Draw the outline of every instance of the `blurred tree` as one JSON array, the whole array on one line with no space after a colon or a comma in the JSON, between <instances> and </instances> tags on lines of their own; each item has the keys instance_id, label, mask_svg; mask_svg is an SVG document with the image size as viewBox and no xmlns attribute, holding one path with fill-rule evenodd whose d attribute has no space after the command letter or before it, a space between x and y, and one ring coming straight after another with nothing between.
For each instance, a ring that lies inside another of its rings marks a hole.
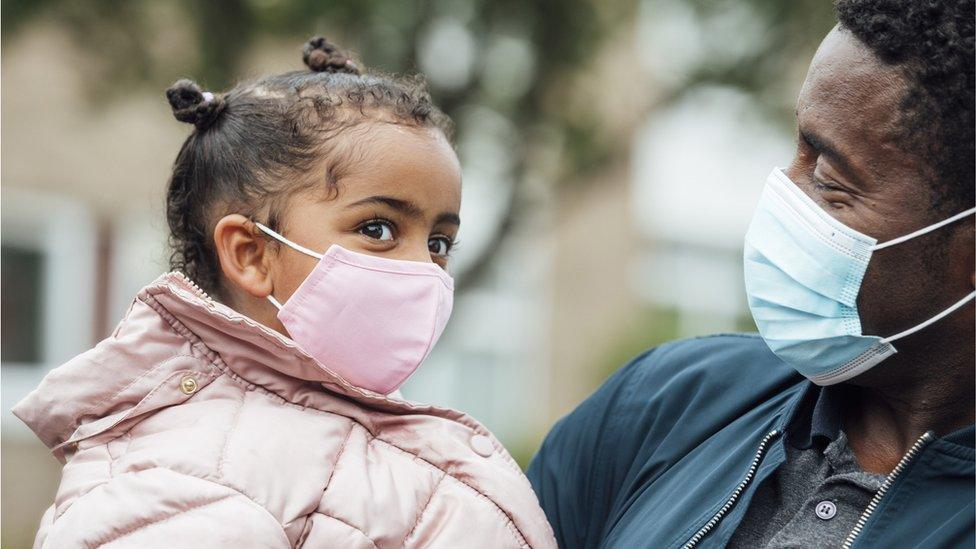
<instances>
[{"instance_id":1,"label":"blurred tree","mask_svg":"<svg viewBox=\"0 0 976 549\"><path fill-rule=\"evenodd\" d=\"M255 53L252 46L265 40L295 41L296 51L306 37L321 33L359 53L367 65L396 73L422 71L428 75L435 101L457 122L457 140L464 140L467 128L463 114L475 107L486 108L514 129L514 139L502 144L509 173L503 178L516 188L498 190L508 199L491 238L487 239L459 278L459 287L478 279L512 226L523 198L520 189L532 143L526 137L533 128L547 128L536 134L550 137L570 131L566 120L542 106L551 90L565 82L568 75L584 67L609 31L619 25L629 8L628 2L587 0L454 0L448 1L398 0L211 0L120 1L116 0L9 0L3 3L2 34L4 42L11 40L32 21L43 20L62 25L80 51L92 60L95 70L86 71L88 93L96 107L118 94L140 84L159 91L179 76L189 74L214 89L224 89L240 76L245 56Z\"/></svg>"},{"instance_id":2,"label":"blurred tree","mask_svg":"<svg viewBox=\"0 0 976 549\"><path fill-rule=\"evenodd\" d=\"M680 46L697 52L688 58L693 61L663 95L663 102L673 101L699 86L717 85L734 88L756 96L756 104L778 123L792 125L795 94L817 45L836 22L832 0L659 0L646 0L645 5L652 9L662 10L678 6L689 11L693 19L687 41Z\"/></svg>"},{"instance_id":3,"label":"blurred tree","mask_svg":"<svg viewBox=\"0 0 976 549\"><path fill-rule=\"evenodd\" d=\"M498 211L491 236L482 240L463 272L457 273L459 288L479 280L526 205L525 185L533 155L558 158L558 164L543 175L552 184L585 180L588 173L629 154L629 127L609 132L596 100L569 108L561 103L566 88L587 72L609 37L631 32L637 9L647 12L642 19L669 24L676 7L694 14L699 57L681 56L685 43L661 42L650 55L687 60L680 79L665 86L647 108L654 110L701 84L729 85L772 100L761 102L779 117L788 106L780 99L785 72L816 43L833 22L829 0L506 0L132 0L7 0L3 3L0 33L6 43L33 22L44 21L60 25L93 64L86 72L88 94L96 108L139 85L158 93L179 76L190 75L214 89L223 89L240 77L248 55L254 55L257 45L270 41L299 43L310 35L323 34L359 53L366 65L391 72L423 72L428 76L436 102L455 120L462 157L466 163L485 148L463 146L467 139L493 139L490 149L502 157L486 159L502 166L491 177L506 202ZM477 122L481 133L487 116L500 130L486 137L469 135L468 128ZM598 81L590 95L612 93ZM637 112L629 120L635 123L647 113ZM614 94L628 93L627 89L612 88ZM642 67L621 67L636 72Z\"/></svg>"}]
</instances>

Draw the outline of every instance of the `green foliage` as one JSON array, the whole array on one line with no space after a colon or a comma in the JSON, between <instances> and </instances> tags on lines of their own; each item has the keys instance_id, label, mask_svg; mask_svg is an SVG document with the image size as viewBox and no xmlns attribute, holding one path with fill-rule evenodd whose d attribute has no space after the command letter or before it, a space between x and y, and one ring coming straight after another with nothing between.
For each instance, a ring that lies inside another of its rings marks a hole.
<instances>
[{"instance_id":1,"label":"green foliage","mask_svg":"<svg viewBox=\"0 0 976 549\"><path fill-rule=\"evenodd\" d=\"M487 99L479 70L461 89L434 89L435 100L452 116L469 104L487 104L508 117L522 132L541 123L563 137L565 174L583 174L610 161L613 145L601 130L600 113L568 113L544 105L553 90L566 85L570 76L586 69L605 40L616 32L626 31L639 4L651 11L677 3L692 9L704 29L706 55L697 66L688 68L688 78L668 96L673 99L700 84L718 84L738 87L767 100L759 101L780 119L791 106L776 98L791 95L780 93L783 86L794 86L796 78L791 69L798 59L806 59L835 20L829 0L601 0L254 0L8 0L3 3L2 32L6 43L33 21L46 18L62 24L74 44L97 61L97 70L88 71L88 87L95 102L104 102L110 95L142 84L158 91L180 76L190 75L214 89L225 88L242 75L243 56L253 53L252 46L266 41L295 42L296 53L303 39L321 33L359 53L367 65L393 72L418 71L418 45L433 20L447 17L460 21L472 36L479 56L492 37L509 34L528 40L535 57L533 82L516 101L504 105ZM727 32L711 32L716 22L731 21L743 13L752 21L740 36ZM755 45L739 56L718 55L742 42ZM629 93L626 89L608 89L605 93Z\"/></svg>"},{"instance_id":2,"label":"green foliage","mask_svg":"<svg viewBox=\"0 0 976 549\"><path fill-rule=\"evenodd\" d=\"M772 119L791 124L795 91L811 56L822 39L836 23L832 1L826 0L687 0L707 27L717 21L733 19L733 10L746 14L754 22L737 37L734 32L704 32L705 49L710 52L721 52L728 49L732 42L743 41L754 45L738 56L708 55L699 66L694 69L686 84L686 89L702 84L724 85L740 89L757 96L757 105L768 113Z\"/></svg>"},{"instance_id":3,"label":"green foliage","mask_svg":"<svg viewBox=\"0 0 976 549\"><path fill-rule=\"evenodd\" d=\"M158 91L180 76L190 75L214 89L225 88L242 75L243 56L253 53L252 46L266 41L295 42L296 53L303 39L321 33L359 53L367 65L393 72L418 71L418 45L434 20L447 17L460 21L472 36L479 56L493 37L509 34L528 40L535 57L535 73L528 89L512 103L502 105L487 98L481 72L476 70L471 80L457 90L434 89L435 99L450 116L470 104L487 104L512 120L522 132L541 123L563 137L565 174L587 173L612 159L613 144L602 130L600 113L568 113L543 103L573 75L585 70L605 40L616 32L626 32L639 4L651 12L676 3L693 10L703 29L706 54L696 66L688 68L688 77L668 96L673 99L700 84L730 85L757 95L774 116L782 120L792 106L781 100L783 86L795 86L796 74L791 69L798 59L806 59L835 20L829 0L645 0L641 2L620 0L294 0L8 0L3 3L2 33L7 42L35 19L48 19L61 23L75 45L97 60L98 70L88 71L88 87L96 103L139 84ZM751 21L738 37L735 28L713 32L744 14ZM723 55L725 51L739 49L742 43L754 45L738 56ZM629 93L626 89L608 89L605 93Z\"/></svg>"},{"instance_id":4,"label":"green foliage","mask_svg":"<svg viewBox=\"0 0 976 549\"><path fill-rule=\"evenodd\" d=\"M37 21L55 22L93 65L85 73L87 94L94 109L108 104L115 95L131 94L137 86L162 96L162 90L177 78L189 76L213 90L225 89L241 78L246 56L259 52L261 43L295 43L295 69L299 69L298 52L305 39L319 33L357 53L367 66L395 73L418 72L421 44L438 22L449 21L462 26L474 46L472 76L459 87L438 87L432 79L432 94L437 104L458 123L457 137L460 141L468 130L460 113L476 104L492 108L522 134L539 125L558 133L572 132L562 112L542 107L551 90L586 65L605 37L622 23L629 3L618 0L335 0L130 0L9 0L3 3L3 38L6 43ZM513 96L501 101L490 96L485 67L486 50L497 37L510 37L528 45L532 57L530 83ZM505 144L513 170L506 179L518 189L529 147L519 146L520 139ZM571 158L591 159L600 145L574 138L581 145ZM486 254L498 248L512 224L502 219ZM476 271L458 281L460 286L479 275ZM483 270L488 260L473 262Z\"/></svg>"},{"instance_id":5,"label":"green foliage","mask_svg":"<svg viewBox=\"0 0 976 549\"><path fill-rule=\"evenodd\" d=\"M512 169L502 184L514 184L513 207L522 202L520 188L533 147L555 149L562 164L551 178L554 185L586 182L586 176L625 156L627 129L611 128L594 97L572 107L550 104L566 97L565 88L582 78L601 78L591 68L606 41L620 33L630 33L639 7L653 19L658 10L669 6L692 11L700 27L705 54L691 66L681 68L685 75L671 90L656 90L664 99L649 106L656 109L701 85L730 85L754 95L774 120L790 124L793 92L802 73L797 72L834 21L830 0L445 0L20 0L4 1L1 33L6 44L38 21L54 22L91 62L85 71L87 95L96 109L140 86L162 98L162 90L179 77L191 76L209 89L222 90L241 77L248 55L254 55L264 43L294 44L296 70L300 45L311 35L322 34L358 54L367 66L398 73L419 72L422 44L438 21L450 20L461 25L472 41L474 52L472 76L458 87L431 87L435 101L458 123L457 138L460 142L469 130L460 114L475 106L488 107L510 122L519 135L505 144ZM512 37L527 44L532 54L531 81L511 97L494 97L484 69L490 44L499 37ZM497 224L496 233L471 272L460 273L459 288L478 278L513 226L512 209ZM626 82L595 83L587 93L617 95L648 92L628 89ZM667 57L679 53L666 43L653 55ZM635 112L632 120L642 119L647 113Z\"/></svg>"},{"instance_id":6,"label":"green foliage","mask_svg":"<svg viewBox=\"0 0 976 549\"><path fill-rule=\"evenodd\" d=\"M648 307L640 311L629 321L621 325L626 327L615 340L609 344L605 352L600 354L606 358L599 364L593 366L593 387L597 387L611 375L645 350L679 338L681 334L679 326L679 312L672 308Z\"/></svg>"}]
</instances>

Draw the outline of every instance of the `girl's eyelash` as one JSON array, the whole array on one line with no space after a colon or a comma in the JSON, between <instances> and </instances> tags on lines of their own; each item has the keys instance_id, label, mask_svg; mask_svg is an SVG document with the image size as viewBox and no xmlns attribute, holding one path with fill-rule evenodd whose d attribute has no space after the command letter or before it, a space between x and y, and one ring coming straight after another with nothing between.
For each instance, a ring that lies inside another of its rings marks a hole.
<instances>
[{"instance_id":1,"label":"girl's eyelash","mask_svg":"<svg viewBox=\"0 0 976 549\"><path fill-rule=\"evenodd\" d=\"M431 239L437 238L447 241L450 249L457 247L460 243L460 241L443 234L436 234L429 237Z\"/></svg>"},{"instance_id":2,"label":"girl's eyelash","mask_svg":"<svg viewBox=\"0 0 976 549\"><path fill-rule=\"evenodd\" d=\"M370 224L375 223L384 223L389 225L395 230L398 228L395 222L391 220L378 215L374 215L369 219L363 221L357 225L356 229L358 230Z\"/></svg>"},{"instance_id":3,"label":"girl's eyelash","mask_svg":"<svg viewBox=\"0 0 976 549\"><path fill-rule=\"evenodd\" d=\"M452 256L460 242L457 240L446 235L440 234L430 235L429 240L434 239L439 239L443 240L447 242L447 250L443 257L448 257Z\"/></svg>"}]
</instances>

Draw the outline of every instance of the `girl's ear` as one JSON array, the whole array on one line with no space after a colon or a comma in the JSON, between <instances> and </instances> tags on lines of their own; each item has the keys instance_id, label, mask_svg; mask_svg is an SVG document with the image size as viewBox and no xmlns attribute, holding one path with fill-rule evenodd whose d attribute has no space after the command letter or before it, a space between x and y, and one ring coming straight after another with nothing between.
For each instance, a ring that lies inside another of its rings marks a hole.
<instances>
[{"instance_id":1,"label":"girl's ear","mask_svg":"<svg viewBox=\"0 0 976 549\"><path fill-rule=\"evenodd\" d=\"M214 230L214 241L222 272L236 287L252 297L265 298L273 292L272 278L269 267L272 251L269 241L256 231L252 222L241 214L232 214L223 217L217 223Z\"/></svg>"}]
</instances>

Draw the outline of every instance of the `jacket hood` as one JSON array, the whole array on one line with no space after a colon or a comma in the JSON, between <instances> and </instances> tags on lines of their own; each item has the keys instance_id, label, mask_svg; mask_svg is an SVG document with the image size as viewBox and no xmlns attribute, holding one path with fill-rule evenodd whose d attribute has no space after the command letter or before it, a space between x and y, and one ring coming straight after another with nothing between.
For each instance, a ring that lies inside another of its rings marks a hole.
<instances>
[{"instance_id":1,"label":"jacket hood","mask_svg":"<svg viewBox=\"0 0 976 549\"><path fill-rule=\"evenodd\" d=\"M534 493L517 464L492 434L464 413L391 398L356 387L302 351L294 342L210 298L182 275L170 272L140 291L112 336L53 371L13 410L65 465L57 502L58 510L76 509L83 494L96 494L82 509L116 515L136 510L136 523L145 524L147 516L166 517L177 505L167 498L160 509L159 492L173 489L181 502L201 495L200 483L186 484L191 477L237 491L272 514L294 542L326 516L339 517L378 536L410 535L423 518L432 530L420 536L464 537L465 532L455 519L460 509L483 509L502 521L502 528L493 530L489 519L483 531L508 531L520 545L552 547L552 534ZM183 479L182 484L94 491L95 483L122 479L117 487L160 473L165 469ZM75 514L61 526L63 533L113 523ZM450 524L456 531L442 532Z\"/></svg>"},{"instance_id":2,"label":"jacket hood","mask_svg":"<svg viewBox=\"0 0 976 549\"><path fill-rule=\"evenodd\" d=\"M396 399L355 386L300 349L294 341L214 300L180 272L171 272L161 276L138 293L126 315L109 338L49 373L38 387L11 409L61 460L62 446L91 436L142 414L180 402L153 393L163 384L193 373L200 389L221 373L213 368L214 363L253 384L264 386L298 404L325 390L348 399L356 405L391 414L424 413L457 421L478 431L487 432L477 422L461 412Z\"/></svg>"}]
</instances>

